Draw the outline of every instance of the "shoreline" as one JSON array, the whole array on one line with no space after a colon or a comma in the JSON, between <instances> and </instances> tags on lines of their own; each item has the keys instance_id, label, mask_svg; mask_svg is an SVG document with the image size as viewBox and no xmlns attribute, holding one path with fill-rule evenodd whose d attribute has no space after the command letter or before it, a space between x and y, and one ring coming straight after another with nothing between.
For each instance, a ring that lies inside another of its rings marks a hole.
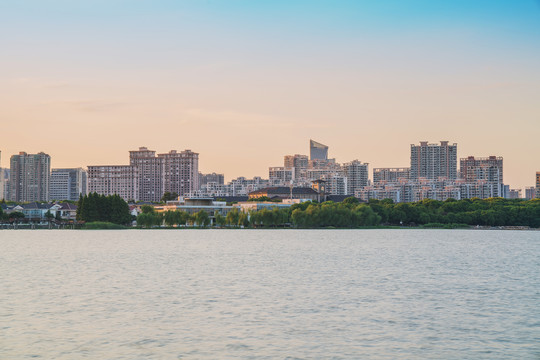
<instances>
[{"instance_id":1,"label":"shoreline","mask_svg":"<svg viewBox=\"0 0 540 360\"><path fill-rule=\"evenodd\" d=\"M376 226L349 228L322 227L320 228L304 228L282 227L248 227L244 228L240 227L155 227L151 228L135 227L113 228L68 228L40 226L19 226L15 227L0 227L0 231L4 230L8 231L19 230L61 230L72 231L113 230L175 230L179 231L186 230L276 230L280 230L284 231L289 230L372 230L449 230L494 231L498 230L503 231L540 231L540 228L532 228L524 226L493 226L495 227L485 226L455 227L425 227L419 226L415 227L395 226Z\"/></svg>"}]
</instances>

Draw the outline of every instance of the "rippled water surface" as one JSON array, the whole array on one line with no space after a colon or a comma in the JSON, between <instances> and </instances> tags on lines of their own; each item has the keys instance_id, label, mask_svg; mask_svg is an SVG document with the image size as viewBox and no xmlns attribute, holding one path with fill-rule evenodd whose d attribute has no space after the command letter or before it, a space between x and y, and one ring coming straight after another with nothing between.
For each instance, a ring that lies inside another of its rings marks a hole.
<instances>
[{"instance_id":1,"label":"rippled water surface","mask_svg":"<svg viewBox=\"0 0 540 360\"><path fill-rule=\"evenodd\" d=\"M540 231L357 230L326 230L322 231L270 230L42 231L0 230L0 359L321 359L540 359Z\"/></svg>"}]
</instances>

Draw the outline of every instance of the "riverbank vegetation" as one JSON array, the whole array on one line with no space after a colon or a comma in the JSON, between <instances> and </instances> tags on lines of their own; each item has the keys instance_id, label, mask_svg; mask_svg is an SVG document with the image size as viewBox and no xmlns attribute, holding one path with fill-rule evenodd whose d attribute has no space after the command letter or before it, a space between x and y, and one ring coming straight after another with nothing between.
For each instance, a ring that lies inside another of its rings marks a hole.
<instances>
[{"instance_id":1,"label":"riverbank vegetation","mask_svg":"<svg viewBox=\"0 0 540 360\"><path fill-rule=\"evenodd\" d=\"M351 197L340 203L328 202L319 203L307 202L295 204L288 208L267 208L247 213L242 212L235 208L225 216L215 213L213 225L217 227L235 227L268 228L288 227L299 228L364 228L400 226L430 228L465 228L473 226L520 226L536 228L540 227L540 200L512 200L497 198L483 200L479 199L451 200L444 201L426 200L414 203L394 203L390 200L372 200L367 203L361 203L356 199ZM143 211L137 218L137 224L141 227L149 228L159 226L185 226L206 227L211 223L208 214L202 210L192 215L179 210L158 213L150 206L143 206Z\"/></svg>"},{"instance_id":2,"label":"riverbank vegetation","mask_svg":"<svg viewBox=\"0 0 540 360\"><path fill-rule=\"evenodd\" d=\"M223 215L218 212L210 214L203 210L191 214L180 210L157 212L153 206L144 205L136 219L138 228L173 227L193 227L202 228L211 226L221 228L301 228L305 229L320 228L382 228L403 227L444 228L448 229L473 227L521 227L540 228L540 199L529 200L493 198L489 199L473 199L437 201L429 199L412 203L394 203L390 200L371 200L365 204L352 197L338 203L329 201L321 203L313 202L306 202L286 207L270 206L261 210L245 213L236 208ZM82 228L112 228L112 224L127 226L135 219L130 213L128 204L117 195L107 196L92 193L80 198L77 210L77 219L79 224L87 224ZM24 214L17 212L4 213L0 207L0 224L15 224L24 219Z\"/></svg>"},{"instance_id":3,"label":"riverbank vegetation","mask_svg":"<svg viewBox=\"0 0 540 360\"><path fill-rule=\"evenodd\" d=\"M105 222L97 221L96 222L92 222L86 223L81 227L81 229L88 230L113 230L126 229L127 227L125 226L109 222Z\"/></svg>"},{"instance_id":4,"label":"riverbank vegetation","mask_svg":"<svg viewBox=\"0 0 540 360\"><path fill-rule=\"evenodd\" d=\"M422 225L431 223L448 224L465 224L471 226L526 226L534 228L540 227L540 199L529 200L493 198L483 200L475 198L471 199L438 201L429 199L413 203L399 203L395 204L390 200L370 200L369 205L381 218L381 223L411 225Z\"/></svg>"}]
</instances>

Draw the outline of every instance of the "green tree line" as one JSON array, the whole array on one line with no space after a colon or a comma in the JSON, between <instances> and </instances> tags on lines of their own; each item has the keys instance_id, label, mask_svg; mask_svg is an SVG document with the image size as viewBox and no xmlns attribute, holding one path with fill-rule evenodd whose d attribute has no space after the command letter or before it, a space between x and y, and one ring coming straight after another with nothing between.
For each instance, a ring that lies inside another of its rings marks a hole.
<instances>
[{"instance_id":1,"label":"green tree line","mask_svg":"<svg viewBox=\"0 0 540 360\"><path fill-rule=\"evenodd\" d=\"M381 217L381 222L387 224L421 225L433 223L446 224L460 224L490 226L519 226L540 227L540 199L528 200L495 198L483 199L474 198L459 200L450 199L442 201L428 199L412 203L394 203L389 199L380 201L371 199L368 205Z\"/></svg>"},{"instance_id":2,"label":"green tree line","mask_svg":"<svg viewBox=\"0 0 540 360\"><path fill-rule=\"evenodd\" d=\"M98 194L94 192L84 196L81 195L78 202L77 207L76 219L79 221L90 222L108 222L116 224L125 225L129 224L132 220L128 204L118 195L111 195L107 196Z\"/></svg>"},{"instance_id":3,"label":"green tree line","mask_svg":"<svg viewBox=\"0 0 540 360\"><path fill-rule=\"evenodd\" d=\"M386 225L402 225L406 226L425 225L429 227L435 225L447 226L457 224L491 226L519 226L540 227L540 199L530 201L496 198L483 200L479 199L449 200L444 201L428 200L412 203L394 203L390 200L372 200L367 203L361 203L355 198L351 197L340 203L329 202L306 202L286 208L273 207L247 213L242 212L235 208L223 216L216 212L214 225L222 227L276 227L321 228L331 227L340 228L353 228ZM162 226L192 226L205 227L210 224L210 215L203 210L191 215L186 212L178 210L158 213L150 206L143 206L143 211L137 218L138 225L143 227Z\"/></svg>"}]
</instances>

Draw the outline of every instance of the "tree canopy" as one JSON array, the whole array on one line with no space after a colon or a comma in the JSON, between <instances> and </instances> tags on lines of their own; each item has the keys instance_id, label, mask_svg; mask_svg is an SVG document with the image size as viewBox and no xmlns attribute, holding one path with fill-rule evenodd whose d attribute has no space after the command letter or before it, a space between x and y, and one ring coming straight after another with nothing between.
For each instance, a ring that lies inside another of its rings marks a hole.
<instances>
[{"instance_id":1,"label":"tree canopy","mask_svg":"<svg viewBox=\"0 0 540 360\"><path fill-rule=\"evenodd\" d=\"M128 204L118 195L111 195L107 196L98 194L94 192L84 196L81 195L78 203L76 219L80 221L89 222L94 222L98 221L115 223L116 224L125 225L130 223L132 219L129 210Z\"/></svg>"}]
</instances>

